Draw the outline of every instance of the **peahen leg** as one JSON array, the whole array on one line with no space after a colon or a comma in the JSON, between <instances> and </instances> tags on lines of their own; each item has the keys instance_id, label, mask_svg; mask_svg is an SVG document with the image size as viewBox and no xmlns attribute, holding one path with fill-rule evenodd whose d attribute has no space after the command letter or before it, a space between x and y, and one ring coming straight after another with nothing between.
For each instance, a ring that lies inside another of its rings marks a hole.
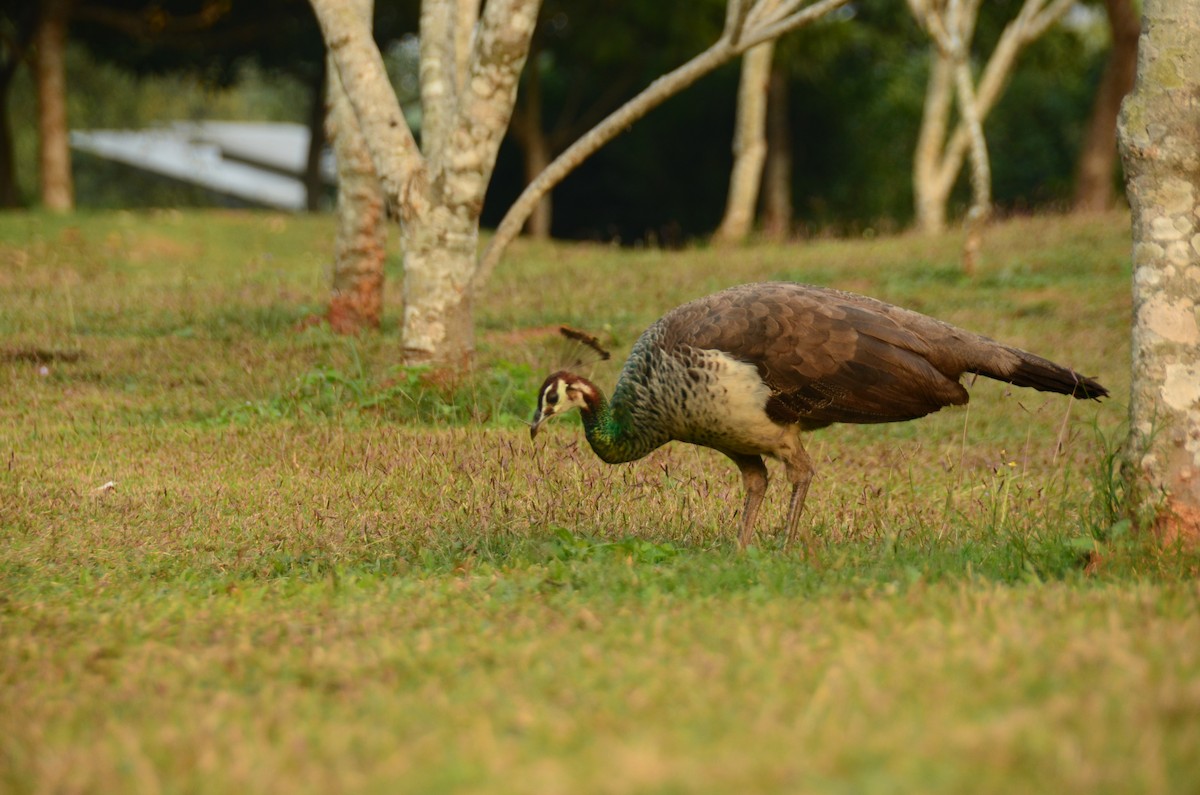
<instances>
[{"instance_id":1,"label":"peahen leg","mask_svg":"<svg viewBox=\"0 0 1200 795\"><path fill-rule=\"evenodd\" d=\"M745 550L753 535L755 520L766 490L768 479L767 470L761 458L757 455L737 454L727 454L737 465L741 473L746 493L742 519L742 528L739 538L739 548Z\"/></svg>"},{"instance_id":2,"label":"peahen leg","mask_svg":"<svg viewBox=\"0 0 1200 795\"><path fill-rule=\"evenodd\" d=\"M795 538L809 487L815 472L815 468L811 459L802 447L797 446L794 454L784 461L788 477L793 485L793 489L786 521L787 537L787 547L791 548ZM805 529L805 545L807 551L811 551L813 540L811 530Z\"/></svg>"}]
</instances>

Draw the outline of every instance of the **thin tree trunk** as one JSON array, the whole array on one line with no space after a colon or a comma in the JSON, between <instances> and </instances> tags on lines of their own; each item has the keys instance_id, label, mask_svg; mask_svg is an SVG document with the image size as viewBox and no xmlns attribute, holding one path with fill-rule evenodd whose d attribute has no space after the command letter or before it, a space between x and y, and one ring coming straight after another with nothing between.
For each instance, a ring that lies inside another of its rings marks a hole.
<instances>
[{"instance_id":1,"label":"thin tree trunk","mask_svg":"<svg viewBox=\"0 0 1200 795\"><path fill-rule=\"evenodd\" d=\"M1110 53L1096 93L1078 163L1073 204L1074 212L1100 212L1112 207L1115 196L1114 180L1117 155L1117 118L1122 100L1132 88L1136 69L1137 46L1140 23L1131 0L1106 0L1105 4L1111 32Z\"/></svg>"},{"instance_id":2,"label":"thin tree trunk","mask_svg":"<svg viewBox=\"0 0 1200 795\"><path fill-rule=\"evenodd\" d=\"M31 4L25 6L18 14L11 10L7 14L10 30L2 48L3 52L0 58L0 208L11 208L21 206L21 201L14 148L15 144L10 105L11 91L17 71L29 58L29 48L38 29L37 21L40 10Z\"/></svg>"},{"instance_id":3,"label":"thin tree trunk","mask_svg":"<svg viewBox=\"0 0 1200 795\"><path fill-rule=\"evenodd\" d=\"M733 143L734 161L731 174L724 217L714 235L714 242L727 245L744 241L751 231L767 152L766 123L771 64L773 58L774 42L766 42L747 51L743 57L737 105L736 124Z\"/></svg>"},{"instance_id":4,"label":"thin tree trunk","mask_svg":"<svg viewBox=\"0 0 1200 795\"><path fill-rule=\"evenodd\" d=\"M310 87L310 108L308 124L310 135L305 167L304 180L306 196L306 211L317 212L321 210L324 191L324 182L321 170L321 155L327 142L326 125L328 116L327 109L328 100L331 93L328 83L334 71L329 67L326 58L319 73ZM353 122L353 111L349 108L350 118Z\"/></svg>"},{"instance_id":5,"label":"thin tree trunk","mask_svg":"<svg viewBox=\"0 0 1200 795\"><path fill-rule=\"evenodd\" d=\"M379 327L381 322L387 221L383 194L372 162L371 155L337 71L332 65L328 69L329 124L337 161L338 177L337 230L332 292L328 313L329 326L337 333L351 333ZM372 16L373 0L355 0L355 9L369 25Z\"/></svg>"},{"instance_id":6,"label":"thin tree trunk","mask_svg":"<svg viewBox=\"0 0 1200 795\"><path fill-rule=\"evenodd\" d=\"M940 164L945 143L953 97L952 69L948 58L934 47L931 52L930 74L913 163L913 180L916 227L925 234L940 234L946 228L946 210L953 179L946 179Z\"/></svg>"},{"instance_id":7,"label":"thin tree trunk","mask_svg":"<svg viewBox=\"0 0 1200 795\"><path fill-rule=\"evenodd\" d=\"M963 271L970 276L975 273L982 244L982 235L991 214L991 170L987 147L966 54L962 52L954 65L956 90L961 117L968 134L970 161L970 181L972 189L972 202L966 217L962 261Z\"/></svg>"},{"instance_id":8,"label":"thin tree trunk","mask_svg":"<svg viewBox=\"0 0 1200 795\"><path fill-rule=\"evenodd\" d=\"M528 142L525 152L524 176L527 184L537 177L551 162L551 154L545 134L540 131ZM536 205L527 222L526 231L532 238L542 240L549 239L551 235L553 216L552 195L548 192Z\"/></svg>"},{"instance_id":9,"label":"thin tree trunk","mask_svg":"<svg viewBox=\"0 0 1200 795\"><path fill-rule=\"evenodd\" d=\"M34 61L38 102L39 157L42 203L50 210L65 212L74 209L74 196L69 148L66 99L65 58L67 29L71 5L69 0L43 0L42 13L35 39Z\"/></svg>"},{"instance_id":10,"label":"thin tree trunk","mask_svg":"<svg viewBox=\"0 0 1200 795\"><path fill-rule=\"evenodd\" d=\"M1145 0L1136 85L1124 103L1120 118L1120 136L1133 222L1134 307L1132 388L1127 463L1144 489L1134 495L1140 503L1158 505L1157 528L1167 540L1181 538L1200 542L1200 315L1197 311L1200 295L1200 147L1200 5L1190 0Z\"/></svg>"},{"instance_id":11,"label":"thin tree trunk","mask_svg":"<svg viewBox=\"0 0 1200 795\"><path fill-rule=\"evenodd\" d=\"M762 201L762 224L764 236L777 241L786 239L790 235L793 215L792 192L792 140L788 118L788 82L785 72L779 67L772 69L768 91L767 132L767 156L763 174Z\"/></svg>"},{"instance_id":12,"label":"thin tree trunk","mask_svg":"<svg viewBox=\"0 0 1200 795\"><path fill-rule=\"evenodd\" d=\"M8 63L0 72L0 208L15 208L20 206L20 196L17 184L16 163L14 153L14 140L9 105L10 91L16 65L14 61L9 69Z\"/></svg>"},{"instance_id":13,"label":"thin tree trunk","mask_svg":"<svg viewBox=\"0 0 1200 795\"><path fill-rule=\"evenodd\" d=\"M513 116L511 131L522 151L525 182L530 184L551 162L551 146L544 128L541 78L535 62L525 75L524 88ZM548 192L538 203L527 220L525 230L528 235L535 239L547 239L551 236L552 216L552 195ZM535 60L537 53L535 49L531 54L531 60Z\"/></svg>"}]
</instances>

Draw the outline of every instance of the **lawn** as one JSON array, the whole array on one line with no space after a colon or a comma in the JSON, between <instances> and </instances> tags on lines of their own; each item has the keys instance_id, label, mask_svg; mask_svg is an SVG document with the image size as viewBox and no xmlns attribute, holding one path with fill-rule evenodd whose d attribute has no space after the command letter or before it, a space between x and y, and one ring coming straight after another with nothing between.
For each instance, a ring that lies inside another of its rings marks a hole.
<instances>
[{"instance_id":1,"label":"lawn","mask_svg":"<svg viewBox=\"0 0 1200 795\"><path fill-rule=\"evenodd\" d=\"M672 251L518 242L477 303L478 368L468 374L404 367L399 359L400 262L391 262L383 332L345 339L312 322L327 301L332 220L254 213L0 214L0 793L467 792L1193 793L1200 790L1200 558L1194 550L1158 547L1121 517L1118 450L1129 391L1129 226L1127 217L1011 219L989 230L978 274L957 269L957 239L904 236ZM782 547L786 483L772 484L753 549L739 554L735 539L742 496L738 471L715 452L672 445L637 463L610 468L591 455L576 420L554 422L532 444L526 429L538 383L573 354L553 330L561 322L596 332L617 356L583 371L609 387L631 343L647 324L679 302L737 282L789 278L870 293L1038 352L1098 378L1114 395L1103 403L1073 401L979 379L970 406L902 425L829 427L809 440L818 469L803 520L818 537L813 557Z\"/></svg>"}]
</instances>

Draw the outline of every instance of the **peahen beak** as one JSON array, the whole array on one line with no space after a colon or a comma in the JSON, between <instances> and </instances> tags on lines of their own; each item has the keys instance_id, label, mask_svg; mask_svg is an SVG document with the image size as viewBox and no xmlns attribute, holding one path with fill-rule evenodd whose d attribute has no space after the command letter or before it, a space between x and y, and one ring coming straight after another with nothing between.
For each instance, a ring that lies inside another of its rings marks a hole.
<instances>
[{"instance_id":1,"label":"peahen beak","mask_svg":"<svg viewBox=\"0 0 1200 795\"><path fill-rule=\"evenodd\" d=\"M550 416L543 414L540 408L535 412L530 429L530 436L531 440L535 439L541 424Z\"/></svg>"}]
</instances>

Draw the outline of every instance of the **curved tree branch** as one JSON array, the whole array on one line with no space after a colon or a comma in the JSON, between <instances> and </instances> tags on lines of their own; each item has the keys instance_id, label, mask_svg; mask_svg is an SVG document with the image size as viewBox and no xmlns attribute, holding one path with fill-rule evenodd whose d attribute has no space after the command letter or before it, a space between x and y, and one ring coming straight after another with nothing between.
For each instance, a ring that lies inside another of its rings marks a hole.
<instances>
[{"instance_id":1,"label":"curved tree branch","mask_svg":"<svg viewBox=\"0 0 1200 795\"><path fill-rule=\"evenodd\" d=\"M822 0L765 28L744 25L752 15L739 0L731 0L726 17L726 30L713 45L678 68L658 78L639 94L612 113L558 156L541 174L530 183L508 210L478 262L473 281L477 288L485 282L499 261L505 249L519 233L525 221L542 197L588 157L668 98L691 85L704 75L756 45L801 26L845 4L849 0ZM775 0L759 0L770 4Z\"/></svg>"}]
</instances>

